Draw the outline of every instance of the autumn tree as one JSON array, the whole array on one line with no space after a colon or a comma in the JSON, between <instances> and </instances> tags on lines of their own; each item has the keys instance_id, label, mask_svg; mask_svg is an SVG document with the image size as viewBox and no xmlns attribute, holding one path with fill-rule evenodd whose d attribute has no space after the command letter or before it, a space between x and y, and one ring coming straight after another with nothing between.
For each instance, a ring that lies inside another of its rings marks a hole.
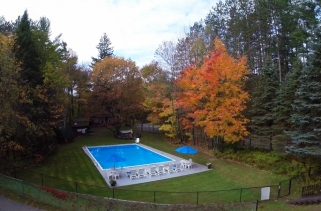
<instances>
[{"instance_id":1,"label":"autumn tree","mask_svg":"<svg viewBox=\"0 0 321 211\"><path fill-rule=\"evenodd\" d=\"M60 46L59 50L61 54L61 70L62 74L66 77L67 82L67 86L65 87L65 91L67 94L68 101L66 102L65 111L65 124L68 125L72 124L76 118L84 117L88 117L88 112L86 108L90 94L89 73L91 72L91 68L86 66L77 64L78 60L77 53L72 50L73 49L66 47L68 46L65 41L60 42Z\"/></svg>"},{"instance_id":2,"label":"autumn tree","mask_svg":"<svg viewBox=\"0 0 321 211\"><path fill-rule=\"evenodd\" d=\"M144 108L146 115L146 119L151 122L151 124L157 125L161 125L165 120L159 115L162 111L164 105L163 102L165 98L169 99L171 94L170 89L170 83L168 75L162 67L156 61L152 61L151 63L141 68L141 72L144 83L144 95L145 97Z\"/></svg>"},{"instance_id":3,"label":"autumn tree","mask_svg":"<svg viewBox=\"0 0 321 211\"><path fill-rule=\"evenodd\" d=\"M91 71L90 67L84 66L77 66L77 67L74 78L74 84L76 91L77 92L73 94L75 100L73 109L74 111L74 116L72 117L79 118L84 117L88 117L88 112L86 108L88 104L88 100L91 92L90 90L91 86L89 82L89 75Z\"/></svg>"},{"instance_id":4,"label":"autumn tree","mask_svg":"<svg viewBox=\"0 0 321 211\"><path fill-rule=\"evenodd\" d=\"M77 85L78 81L77 78L79 75L79 70L77 66L78 57L75 52L67 47L67 43L62 41L60 49L61 55L61 71L65 76L67 80L67 86L65 87L65 91L67 94L68 101L66 102L65 111L65 119L64 121L66 127L66 125L70 125L73 123L74 119L74 100L75 96L74 96L77 92Z\"/></svg>"},{"instance_id":5,"label":"autumn tree","mask_svg":"<svg viewBox=\"0 0 321 211\"><path fill-rule=\"evenodd\" d=\"M155 53L155 55L158 59L159 63L166 71L169 76L170 86L170 95L168 98L163 100L170 104L163 108L163 111L168 110L168 107L173 110L164 113L161 118L166 119L166 124L161 126L159 129L164 131L169 137L174 138L179 138L182 132L182 127L179 121L178 122L179 117L179 113L174 106L174 102L176 98L177 87L174 82L179 74L181 70L177 69L176 62L178 61L176 56L177 50L174 42L170 41L165 41L160 44Z\"/></svg>"},{"instance_id":6,"label":"autumn tree","mask_svg":"<svg viewBox=\"0 0 321 211\"><path fill-rule=\"evenodd\" d=\"M135 112L143 107L144 100L142 88L142 81L140 73L135 63L129 59L127 60L123 58L115 57L107 57L95 65L90 75L90 80L93 87L91 96L89 100L89 103L92 115L96 115L104 117L108 116L120 121L129 123L130 118L135 115ZM120 127L116 127L116 131L117 133Z\"/></svg>"},{"instance_id":7,"label":"autumn tree","mask_svg":"<svg viewBox=\"0 0 321 211\"><path fill-rule=\"evenodd\" d=\"M226 49L221 40L215 39L214 43L215 47L214 51L209 53L208 57L204 60L204 64L199 68L192 66L183 71L175 84L181 89L177 101L177 105L187 112L181 120L186 129L191 127L191 121L194 121L195 126L204 128L205 133L210 137L218 136L223 137L226 142L233 143L241 140L244 136L248 135L246 128L247 119L242 114L245 108L245 104L249 99L248 93L243 90L245 84L246 76L249 72L246 66L246 61L245 57L235 59L228 54Z\"/></svg>"},{"instance_id":8,"label":"autumn tree","mask_svg":"<svg viewBox=\"0 0 321 211\"><path fill-rule=\"evenodd\" d=\"M13 54L13 40L5 36L0 33L0 89L2 90L0 93L0 150L1 154L7 154L6 159L8 159L15 152L19 151L23 151L24 147L19 141L19 131L21 127L26 127L28 123L30 123L28 119L19 112L20 102L19 96L25 94L21 85L19 85L19 72L20 70L18 62L14 59Z\"/></svg>"}]
</instances>

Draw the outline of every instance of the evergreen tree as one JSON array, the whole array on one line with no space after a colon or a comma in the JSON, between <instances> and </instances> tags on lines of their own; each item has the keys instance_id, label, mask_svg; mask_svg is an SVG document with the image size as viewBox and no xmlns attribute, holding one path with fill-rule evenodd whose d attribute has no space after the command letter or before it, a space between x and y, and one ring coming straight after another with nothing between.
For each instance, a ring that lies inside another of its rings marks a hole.
<instances>
[{"instance_id":1,"label":"evergreen tree","mask_svg":"<svg viewBox=\"0 0 321 211\"><path fill-rule=\"evenodd\" d=\"M300 84L295 93L296 100L295 98L292 105L294 112L292 116L292 121L294 125L294 130L286 132L291 136L293 145L286 147L287 152L309 155L321 155L321 146L320 148L321 140L321 60L320 56L321 52L321 31L319 27L315 32L315 36L311 46L313 51L311 53L308 57L307 65L303 69L299 79Z\"/></svg>"},{"instance_id":2,"label":"evergreen tree","mask_svg":"<svg viewBox=\"0 0 321 211\"><path fill-rule=\"evenodd\" d=\"M15 32L16 37L15 46L15 55L18 61L22 62L21 67L22 71L21 72L22 83L27 83L33 88L40 84L42 84L43 80L42 75L40 69L41 59L39 54L37 51L35 41L32 35L31 23L29 19L27 11L25 11L21 19Z\"/></svg>"},{"instance_id":3,"label":"evergreen tree","mask_svg":"<svg viewBox=\"0 0 321 211\"><path fill-rule=\"evenodd\" d=\"M273 59L278 69L278 80L283 81L287 73L293 70L294 64L299 55L304 60L309 50L306 42L311 39L313 30L317 27L319 23L321 10L320 11L321 2L314 0L298 0L294 1L280 0L228 0L224 1L220 1L210 12L205 19L205 31L207 36L212 37L218 36L225 44L229 52L233 55L246 55L248 59L248 65L253 71L253 73L259 73L269 57Z\"/></svg>"},{"instance_id":4,"label":"evergreen tree","mask_svg":"<svg viewBox=\"0 0 321 211\"><path fill-rule=\"evenodd\" d=\"M296 66L292 72L290 72L286 75L285 80L281 83L279 88L276 93L276 97L274 100L274 106L273 110L274 114L274 122L273 129L274 135L281 134L286 130L290 130L288 129L291 128L292 124L291 118L291 114L293 114L293 110L291 104L292 104L295 97L295 92L299 84L298 79L299 78L302 67L302 65L300 61L298 61Z\"/></svg>"},{"instance_id":5,"label":"evergreen tree","mask_svg":"<svg viewBox=\"0 0 321 211\"><path fill-rule=\"evenodd\" d=\"M15 31L15 36L14 53L16 60L20 63L19 80L19 84L25 88L20 96L20 115L24 117L24 127L20 127L19 133L15 135L24 148L24 153L33 153L46 148L53 139L52 128L58 121L62 114L65 94L63 89L65 80L63 74L59 73L61 61L60 60L61 56L58 51L59 44L50 41L50 24L49 20L45 18L41 18L39 22L33 22L29 20L27 11L25 11L21 19L18 20L17 27Z\"/></svg>"},{"instance_id":6,"label":"evergreen tree","mask_svg":"<svg viewBox=\"0 0 321 211\"><path fill-rule=\"evenodd\" d=\"M275 64L269 59L267 63L263 68L263 72L259 77L258 83L253 95L251 109L250 114L251 112L251 118L249 126L253 134L267 136L272 134L272 127L274 118L273 113L273 107L274 109L273 101L278 85L277 68Z\"/></svg>"},{"instance_id":7,"label":"evergreen tree","mask_svg":"<svg viewBox=\"0 0 321 211\"><path fill-rule=\"evenodd\" d=\"M93 66L96 63L102 60L106 57L110 57L113 56L113 47L111 47L111 42L106 33L103 33L105 34L101 37L100 41L96 47L98 50L98 58L92 57L92 61L94 61L90 64Z\"/></svg>"}]
</instances>

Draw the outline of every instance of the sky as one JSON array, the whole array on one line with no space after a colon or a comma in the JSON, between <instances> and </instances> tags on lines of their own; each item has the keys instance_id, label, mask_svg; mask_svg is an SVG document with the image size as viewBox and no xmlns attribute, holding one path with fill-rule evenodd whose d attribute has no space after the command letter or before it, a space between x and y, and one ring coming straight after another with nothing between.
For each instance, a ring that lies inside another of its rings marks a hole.
<instances>
[{"instance_id":1,"label":"sky","mask_svg":"<svg viewBox=\"0 0 321 211\"><path fill-rule=\"evenodd\" d=\"M4 17L6 21L14 21L27 10L30 18L34 21L39 20L40 17L46 17L50 20L51 26L51 40L62 33L61 39L67 43L67 47L72 49L78 56L78 64L90 65L91 57L98 57L98 51L96 47L105 32L110 40L116 56L135 61L140 68L149 63L156 57L154 55L156 50L163 41L176 41L187 33L190 26L202 19L203 21L219 0L1 0L0 15Z\"/></svg>"}]
</instances>

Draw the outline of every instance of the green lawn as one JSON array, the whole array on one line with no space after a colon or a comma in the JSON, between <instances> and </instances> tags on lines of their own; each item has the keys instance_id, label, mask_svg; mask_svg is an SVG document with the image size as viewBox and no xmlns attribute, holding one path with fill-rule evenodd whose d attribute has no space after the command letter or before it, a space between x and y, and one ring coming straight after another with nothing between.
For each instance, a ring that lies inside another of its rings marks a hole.
<instances>
[{"instance_id":1,"label":"green lawn","mask_svg":"<svg viewBox=\"0 0 321 211\"><path fill-rule=\"evenodd\" d=\"M270 185L277 185L279 181L287 179L285 176L275 175L269 172L259 170L246 165L236 163L222 160L219 160L202 153L198 153L194 155L185 155L179 154L174 151L177 146L172 145L163 141L163 137L159 133L142 132L141 143L152 147L187 159L191 157L195 163L206 164L208 161L212 163L213 170L202 173L160 181L134 185L116 188L114 193L116 198L153 202L155 195L157 203L182 203L182 199L186 199L186 203L196 203L198 197L198 204L209 203L225 203L238 202L240 198L240 188L269 186ZM105 128L94 128L95 132L93 136L88 136L78 137L74 142L67 144L58 146L55 151L51 154L38 166L29 171L22 171L17 173L17 177L21 179L46 186L53 186L65 190L74 191L96 195L112 197L112 190L108 186L89 158L82 149L83 146L90 146L105 145L125 143L133 143L133 140L120 140L114 138L112 132ZM286 197L276 201L272 201L260 203L260 210L304 210L303 207L293 206L285 204ZM242 201L256 200L260 194L260 188L242 189ZM272 187L272 192L277 193L277 187ZM229 190L231 189L237 189L233 191L218 191L221 190ZM195 192L199 192L197 197ZM176 192L187 192L185 193L178 193Z\"/></svg>"}]
</instances>

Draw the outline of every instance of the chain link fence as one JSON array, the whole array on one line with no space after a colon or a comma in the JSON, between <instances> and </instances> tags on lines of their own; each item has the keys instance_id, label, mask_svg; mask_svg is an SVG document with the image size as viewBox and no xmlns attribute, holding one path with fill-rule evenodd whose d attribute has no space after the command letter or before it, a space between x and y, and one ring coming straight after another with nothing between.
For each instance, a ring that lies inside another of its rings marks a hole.
<instances>
[{"instance_id":1,"label":"chain link fence","mask_svg":"<svg viewBox=\"0 0 321 211\"><path fill-rule=\"evenodd\" d=\"M224 190L210 191L188 192L153 191L131 190L123 188L115 188L111 189L105 186L103 187L82 183L74 181L70 181L36 172L16 167L9 164L5 164L0 162L2 170L6 168L5 174L16 179L41 186L56 188L61 190L84 194L94 195L104 197L153 203L168 204L192 204L196 205L213 204L242 203L240 202L252 202L261 199L261 194L262 188L268 187L270 188L269 199L273 200L296 193L301 193L302 184L306 184L307 179L319 172L315 168L305 173L293 178L279 182L279 184L269 185L262 187L253 187Z\"/></svg>"},{"instance_id":2,"label":"chain link fence","mask_svg":"<svg viewBox=\"0 0 321 211\"><path fill-rule=\"evenodd\" d=\"M104 211L111 210L116 211L120 210L124 211L139 210L149 211L150 210L169 211L173 210L180 211L186 210L203 211L215 210L216 211L256 211L258 207L258 201L252 202L235 203L225 204L219 204L195 205L187 203L185 204L170 204L172 195L168 197L166 192L154 192L154 194L160 194L157 198L157 203L148 202L140 202L129 200L123 200L106 197L102 197L72 192L64 191L57 189L33 184L17 179L0 174L0 186L8 190L16 193L22 196L32 198L35 200L48 205L70 211ZM120 192L123 198L125 193L117 191L113 192L113 197ZM184 198L189 196L184 194ZM191 195L196 193L187 193ZM136 195L131 193L130 196ZM187 197L186 201L190 200Z\"/></svg>"}]
</instances>

